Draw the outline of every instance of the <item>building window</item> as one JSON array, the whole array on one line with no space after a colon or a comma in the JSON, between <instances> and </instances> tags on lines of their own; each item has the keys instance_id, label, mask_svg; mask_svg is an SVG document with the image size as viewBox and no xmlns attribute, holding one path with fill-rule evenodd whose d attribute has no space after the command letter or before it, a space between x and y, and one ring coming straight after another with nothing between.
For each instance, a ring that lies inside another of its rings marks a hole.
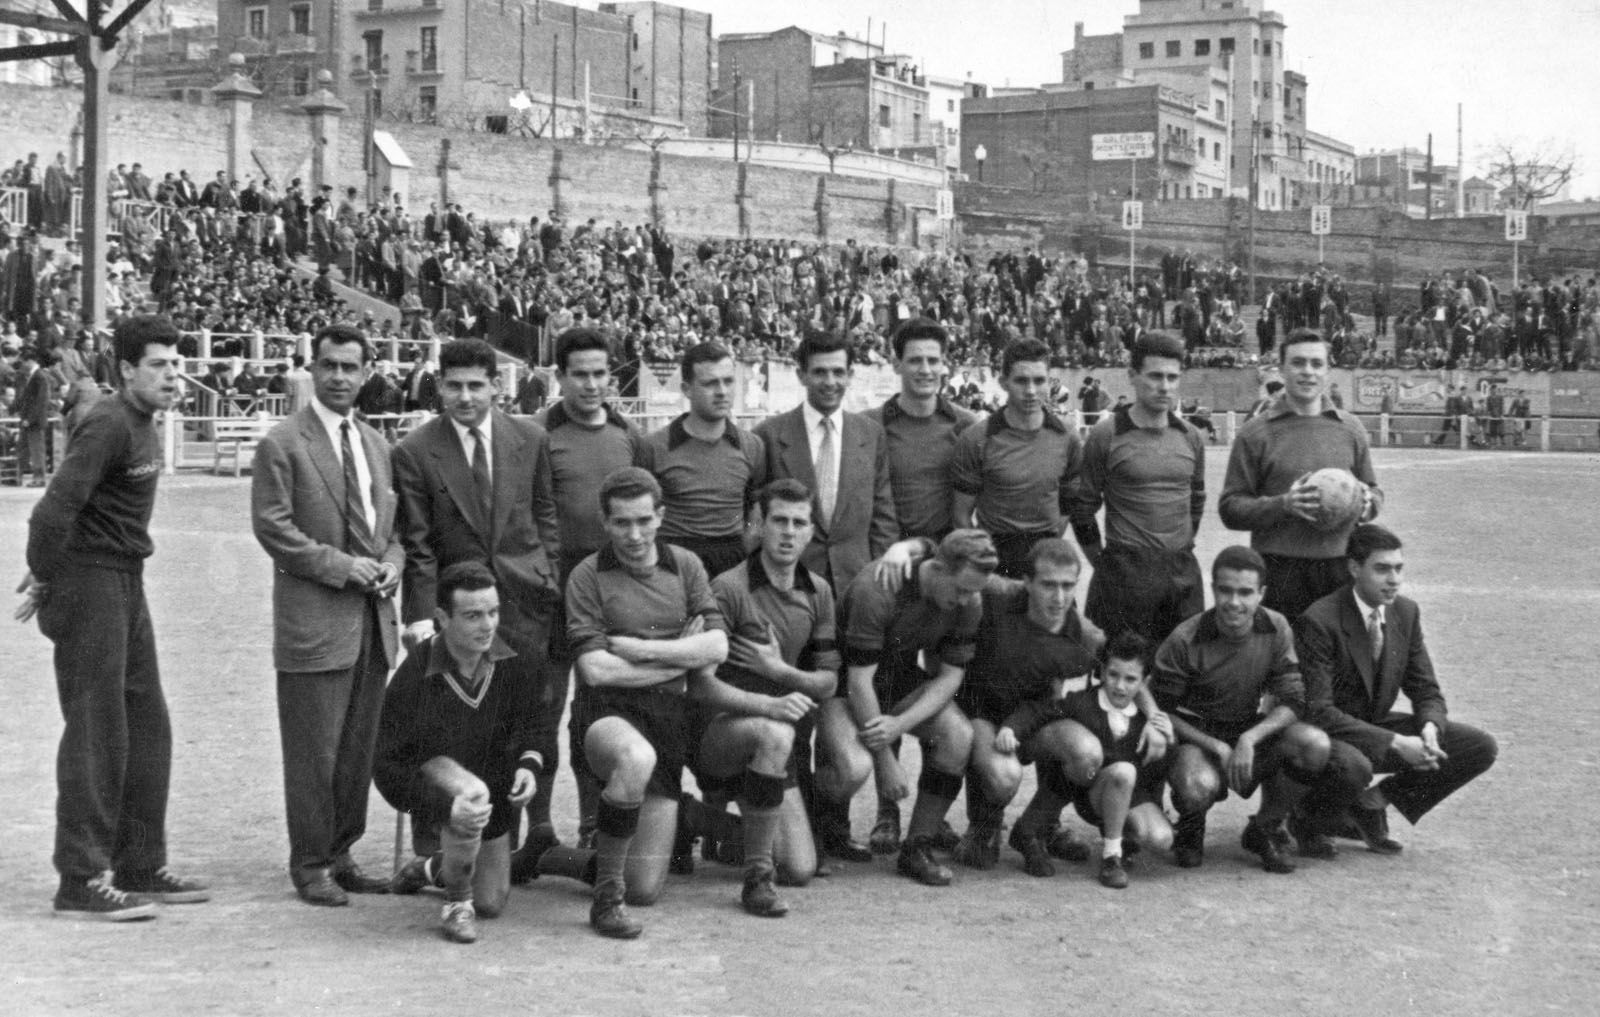
<instances>
[{"instance_id":1,"label":"building window","mask_svg":"<svg viewBox=\"0 0 1600 1017\"><path fill-rule=\"evenodd\" d=\"M955 99L947 99L947 111L952 113L956 111Z\"/></svg>"},{"instance_id":2,"label":"building window","mask_svg":"<svg viewBox=\"0 0 1600 1017\"><path fill-rule=\"evenodd\" d=\"M1252 38L1252 49L1254 54L1259 55L1261 50L1259 38Z\"/></svg>"},{"instance_id":3,"label":"building window","mask_svg":"<svg viewBox=\"0 0 1600 1017\"><path fill-rule=\"evenodd\" d=\"M639 50L639 37L637 32L631 34L631 42L633 51L636 52Z\"/></svg>"},{"instance_id":4,"label":"building window","mask_svg":"<svg viewBox=\"0 0 1600 1017\"><path fill-rule=\"evenodd\" d=\"M365 69L375 73L382 73L383 52L383 34L380 30L364 33Z\"/></svg>"},{"instance_id":5,"label":"building window","mask_svg":"<svg viewBox=\"0 0 1600 1017\"><path fill-rule=\"evenodd\" d=\"M437 26L425 26L420 29L419 49L420 69L425 72L433 72L438 70L437 42Z\"/></svg>"},{"instance_id":6,"label":"building window","mask_svg":"<svg viewBox=\"0 0 1600 1017\"><path fill-rule=\"evenodd\" d=\"M1220 162L1221 160L1221 147L1220 142L1213 142L1213 156L1214 160Z\"/></svg>"},{"instance_id":7,"label":"building window","mask_svg":"<svg viewBox=\"0 0 1600 1017\"><path fill-rule=\"evenodd\" d=\"M1089 91L1094 90L1095 84L1093 81L1084 81L1084 90Z\"/></svg>"},{"instance_id":8,"label":"building window","mask_svg":"<svg viewBox=\"0 0 1600 1017\"><path fill-rule=\"evenodd\" d=\"M267 9L263 7L254 7L246 10L246 34L249 39L264 40L267 35L266 23L267 19Z\"/></svg>"},{"instance_id":9,"label":"building window","mask_svg":"<svg viewBox=\"0 0 1600 1017\"><path fill-rule=\"evenodd\" d=\"M1165 45L1165 53L1168 58L1174 58L1181 57L1181 41L1175 40L1168 40Z\"/></svg>"},{"instance_id":10,"label":"building window","mask_svg":"<svg viewBox=\"0 0 1600 1017\"><path fill-rule=\"evenodd\" d=\"M1219 40L1219 51L1223 54L1233 54L1235 51L1235 39L1232 37L1224 37Z\"/></svg>"},{"instance_id":11,"label":"building window","mask_svg":"<svg viewBox=\"0 0 1600 1017\"><path fill-rule=\"evenodd\" d=\"M420 86L418 94L418 101L419 111L422 121L426 123L432 123L436 121L437 115L437 86Z\"/></svg>"},{"instance_id":12,"label":"building window","mask_svg":"<svg viewBox=\"0 0 1600 1017\"><path fill-rule=\"evenodd\" d=\"M922 143L922 114L913 112L912 116L913 122L913 129L912 142L914 145Z\"/></svg>"},{"instance_id":13,"label":"building window","mask_svg":"<svg viewBox=\"0 0 1600 1017\"><path fill-rule=\"evenodd\" d=\"M1218 121L1226 121L1226 105L1224 100L1215 100L1215 116Z\"/></svg>"},{"instance_id":14,"label":"building window","mask_svg":"<svg viewBox=\"0 0 1600 1017\"><path fill-rule=\"evenodd\" d=\"M891 126L891 109L889 105L884 104L880 104L878 110L878 127L887 128Z\"/></svg>"},{"instance_id":15,"label":"building window","mask_svg":"<svg viewBox=\"0 0 1600 1017\"><path fill-rule=\"evenodd\" d=\"M1153 59L1155 55L1155 48L1153 42L1143 42L1139 44L1139 58L1146 60Z\"/></svg>"},{"instance_id":16,"label":"building window","mask_svg":"<svg viewBox=\"0 0 1600 1017\"><path fill-rule=\"evenodd\" d=\"M290 32L295 35L306 36L311 35L311 13L310 6L306 4L298 4L290 8Z\"/></svg>"},{"instance_id":17,"label":"building window","mask_svg":"<svg viewBox=\"0 0 1600 1017\"><path fill-rule=\"evenodd\" d=\"M308 95L310 91L311 74L310 67L296 67L293 73L293 95L302 96Z\"/></svg>"},{"instance_id":18,"label":"building window","mask_svg":"<svg viewBox=\"0 0 1600 1017\"><path fill-rule=\"evenodd\" d=\"M383 0L368 0L368 11L381 11L383 8Z\"/></svg>"},{"instance_id":19,"label":"building window","mask_svg":"<svg viewBox=\"0 0 1600 1017\"><path fill-rule=\"evenodd\" d=\"M1211 40L1207 39L1197 39L1194 43L1194 55L1198 57L1205 56L1209 56L1211 52Z\"/></svg>"}]
</instances>

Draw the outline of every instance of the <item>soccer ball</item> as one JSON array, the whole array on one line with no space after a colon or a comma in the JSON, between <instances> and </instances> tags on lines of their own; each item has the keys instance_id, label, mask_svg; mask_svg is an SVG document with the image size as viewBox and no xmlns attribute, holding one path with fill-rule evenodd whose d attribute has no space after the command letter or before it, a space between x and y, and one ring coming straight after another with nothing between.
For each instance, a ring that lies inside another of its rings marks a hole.
<instances>
[{"instance_id":1,"label":"soccer ball","mask_svg":"<svg viewBox=\"0 0 1600 1017\"><path fill-rule=\"evenodd\" d=\"M1334 532L1352 525L1360 519L1366 503L1366 486L1348 470L1337 468L1323 468L1306 475L1302 480L1318 489L1322 503L1310 523L1314 528L1326 532Z\"/></svg>"}]
</instances>

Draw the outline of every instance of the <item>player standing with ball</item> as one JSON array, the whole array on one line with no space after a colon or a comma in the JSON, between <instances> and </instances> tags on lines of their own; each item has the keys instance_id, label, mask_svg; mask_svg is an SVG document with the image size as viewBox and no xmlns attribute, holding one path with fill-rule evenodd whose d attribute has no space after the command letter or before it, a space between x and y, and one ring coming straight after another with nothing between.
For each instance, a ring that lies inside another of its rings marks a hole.
<instances>
[{"instance_id":1,"label":"player standing with ball","mask_svg":"<svg viewBox=\"0 0 1600 1017\"><path fill-rule=\"evenodd\" d=\"M1362 425L1350 414L1333 406L1326 398L1330 362L1328 345L1317 331L1296 328L1278 349L1285 390L1277 406L1244 424L1232 449L1219 504L1219 515L1227 528L1251 531L1251 547L1264 557L1267 567L1264 605L1294 620L1315 600L1339 588L1348 580L1344 558L1346 541L1357 523L1374 519L1384 500L1372 468L1368 437ZM1313 473L1326 470L1347 470L1351 478Z\"/></svg>"}]
</instances>

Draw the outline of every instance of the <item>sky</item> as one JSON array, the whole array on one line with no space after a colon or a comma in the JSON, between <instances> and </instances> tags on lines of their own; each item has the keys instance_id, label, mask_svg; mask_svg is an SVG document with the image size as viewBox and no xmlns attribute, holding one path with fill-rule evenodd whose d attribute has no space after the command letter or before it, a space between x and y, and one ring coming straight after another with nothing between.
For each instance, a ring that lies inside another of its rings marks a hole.
<instances>
[{"instance_id":1,"label":"sky","mask_svg":"<svg viewBox=\"0 0 1600 1017\"><path fill-rule=\"evenodd\" d=\"M1285 20L1285 66L1308 76L1307 127L1353 145L1358 153L1407 146L1424 149L1431 131L1436 163L1456 163L1457 103L1462 105L1464 162L1469 174L1486 170L1490 147L1505 142L1521 153L1572 152L1578 157L1571 197L1600 197L1600 131L1594 124L1600 93L1600 0L1453 0L1269 0L1263 5ZM1060 52L1072 48L1075 21L1090 35L1120 32L1124 15L1138 13L1138 0L822 0L762 2L755 0L676 0L680 5L712 13L714 34L775 30L793 24L816 31L865 35L870 17L874 40L886 30L889 51L914 56L926 73L999 85L1032 86L1061 79Z\"/></svg>"}]
</instances>

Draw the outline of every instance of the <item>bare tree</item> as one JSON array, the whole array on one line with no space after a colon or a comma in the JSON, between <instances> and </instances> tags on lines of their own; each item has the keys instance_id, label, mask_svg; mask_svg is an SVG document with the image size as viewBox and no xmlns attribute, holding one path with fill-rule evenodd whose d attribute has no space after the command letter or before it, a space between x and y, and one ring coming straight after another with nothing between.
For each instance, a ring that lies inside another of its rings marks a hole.
<instances>
[{"instance_id":1,"label":"bare tree","mask_svg":"<svg viewBox=\"0 0 1600 1017\"><path fill-rule=\"evenodd\" d=\"M1572 179L1577 163L1575 151L1569 144L1564 150L1549 140L1533 146L1509 141L1498 141L1487 150L1485 158L1489 166L1485 179L1499 186L1501 197L1508 208L1531 209L1541 201L1560 193Z\"/></svg>"}]
</instances>

